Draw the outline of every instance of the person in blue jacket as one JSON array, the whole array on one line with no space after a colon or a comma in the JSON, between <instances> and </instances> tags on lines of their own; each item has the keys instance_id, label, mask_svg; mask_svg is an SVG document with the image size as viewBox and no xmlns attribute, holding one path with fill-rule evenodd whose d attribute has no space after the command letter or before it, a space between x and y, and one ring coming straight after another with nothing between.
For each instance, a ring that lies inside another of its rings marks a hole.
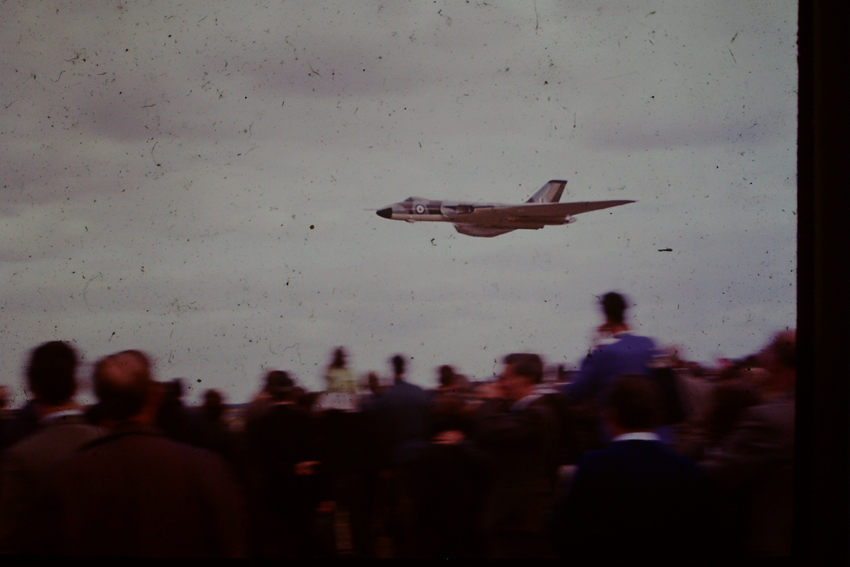
<instances>
[{"instance_id":1,"label":"person in blue jacket","mask_svg":"<svg viewBox=\"0 0 850 567\"><path fill-rule=\"evenodd\" d=\"M626 374L637 374L647 376L651 374L650 364L656 353L656 345L652 338L633 334L625 319L627 304L622 294L610 291L603 296L600 303L604 314L605 322L598 328L593 347L582 362L576 376L566 389L567 397L574 403L589 402L594 406L597 414L601 413L608 393L615 379ZM610 435L603 426L601 433L604 442L610 440Z\"/></svg>"}]
</instances>

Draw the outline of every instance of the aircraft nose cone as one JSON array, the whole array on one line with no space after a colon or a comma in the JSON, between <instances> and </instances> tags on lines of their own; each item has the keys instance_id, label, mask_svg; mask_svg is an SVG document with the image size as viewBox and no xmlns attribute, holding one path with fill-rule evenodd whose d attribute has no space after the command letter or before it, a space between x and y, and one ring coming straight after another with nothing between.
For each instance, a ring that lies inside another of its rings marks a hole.
<instances>
[{"instance_id":1,"label":"aircraft nose cone","mask_svg":"<svg viewBox=\"0 0 850 567\"><path fill-rule=\"evenodd\" d=\"M393 208L389 207L377 211L376 214L382 218L391 219L392 215L392 209Z\"/></svg>"}]
</instances>

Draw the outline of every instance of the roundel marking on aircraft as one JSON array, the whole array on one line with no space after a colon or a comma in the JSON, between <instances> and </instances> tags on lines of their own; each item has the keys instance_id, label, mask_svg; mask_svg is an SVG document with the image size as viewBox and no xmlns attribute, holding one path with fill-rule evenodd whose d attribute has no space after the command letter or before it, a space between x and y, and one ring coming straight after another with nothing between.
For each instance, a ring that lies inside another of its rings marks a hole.
<instances>
[{"instance_id":1,"label":"roundel marking on aircraft","mask_svg":"<svg viewBox=\"0 0 850 567\"><path fill-rule=\"evenodd\" d=\"M420 203L415 205L414 210L417 214L423 214L427 211L426 206Z\"/></svg>"}]
</instances>

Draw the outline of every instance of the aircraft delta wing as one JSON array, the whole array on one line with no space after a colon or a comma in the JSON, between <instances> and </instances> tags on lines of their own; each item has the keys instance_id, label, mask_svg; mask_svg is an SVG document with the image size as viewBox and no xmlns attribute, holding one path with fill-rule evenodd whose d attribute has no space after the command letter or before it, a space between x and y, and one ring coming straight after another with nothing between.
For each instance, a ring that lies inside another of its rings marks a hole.
<instances>
[{"instance_id":1,"label":"aircraft delta wing","mask_svg":"<svg viewBox=\"0 0 850 567\"><path fill-rule=\"evenodd\" d=\"M492 237L518 229L539 229L549 225L561 225L576 222L575 215L635 202L627 200L558 203L566 183L562 180L552 180L547 183L525 203L516 205L491 203L474 203L447 201L437 201L416 197L411 197L401 202L377 211L378 215L384 218L412 222L452 222L459 233L478 237Z\"/></svg>"}]
</instances>

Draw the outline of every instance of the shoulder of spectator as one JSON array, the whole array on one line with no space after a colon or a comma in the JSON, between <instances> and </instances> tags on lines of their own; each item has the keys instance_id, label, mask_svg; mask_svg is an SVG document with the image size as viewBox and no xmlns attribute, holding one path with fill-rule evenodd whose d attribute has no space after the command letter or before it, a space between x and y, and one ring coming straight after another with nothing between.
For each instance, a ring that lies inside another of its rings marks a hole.
<instances>
[{"instance_id":1,"label":"shoulder of spectator","mask_svg":"<svg viewBox=\"0 0 850 567\"><path fill-rule=\"evenodd\" d=\"M499 408L484 414L479 421L478 432L481 439L491 443L502 444L524 443L539 440L541 431L547 427L549 411L544 402L530 405L521 411L506 411Z\"/></svg>"},{"instance_id":2,"label":"shoulder of spectator","mask_svg":"<svg viewBox=\"0 0 850 567\"><path fill-rule=\"evenodd\" d=\"M721 445L706 452L707 458L700 463L712 477L730 484L744 483L750 480L773 461L780 450L788 446L790 441L784 433L790 424L777 418L771 404L764 404L746 409L739 421Z\"/></svg>"}]
</instances>

